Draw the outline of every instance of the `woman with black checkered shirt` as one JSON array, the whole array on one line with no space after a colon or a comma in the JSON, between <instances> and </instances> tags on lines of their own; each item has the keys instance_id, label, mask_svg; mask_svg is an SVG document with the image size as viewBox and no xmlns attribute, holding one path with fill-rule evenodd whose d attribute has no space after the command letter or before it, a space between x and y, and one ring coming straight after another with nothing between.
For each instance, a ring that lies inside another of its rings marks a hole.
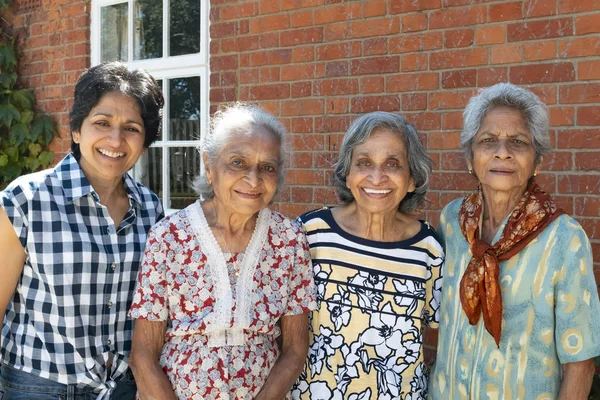
<instances>
[{"instance_id":1,"label":"woman with black checkered shirt","mask_svg":"<svg viewBox=\"0 0 600 400\"><path fill-rule=\"evenodd\" d=\"M1 340L0 399L130 399L135 397L136 388L128 363L132 332L132 320L127 317L148 229L164 215L157 195L132 179L128 172L160 133L163 96L157 82L143 70L130 71L121 63L108 63L91 68L81 76L76 85L70 123L72 137L71 152L52 169L20 177L0 193L0 320L4 319Z\"/></svg>"}]
</instances>

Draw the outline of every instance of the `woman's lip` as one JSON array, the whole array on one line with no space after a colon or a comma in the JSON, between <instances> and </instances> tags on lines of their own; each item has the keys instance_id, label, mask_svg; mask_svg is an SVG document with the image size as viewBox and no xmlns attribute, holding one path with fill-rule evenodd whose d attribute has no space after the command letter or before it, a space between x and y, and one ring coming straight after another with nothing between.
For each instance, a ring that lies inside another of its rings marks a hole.
<instances>
[{"instance_id":1,"label":"woman's lip","mask_svg":"<svg viewBox=\"0 0 600 400\"><path fill-rule=\"evenodd\" d=\"M498 173L507 174L514 173L514 171L510 170L503 170L495 169L491 169L490 172L494 173Z\"/></svg>"},{"instance_id":2,"label":"woman's lip","mask_svg":"<svg viewBox=\"0 0 600 400\"><path fill-rule=\"evenodd\" d=\"M259 197L261 193L259 192L255 193L251 193L239 191L236 190L236 193L241 196L251 198L255 198Z\"/></svg>"}]
</instances>

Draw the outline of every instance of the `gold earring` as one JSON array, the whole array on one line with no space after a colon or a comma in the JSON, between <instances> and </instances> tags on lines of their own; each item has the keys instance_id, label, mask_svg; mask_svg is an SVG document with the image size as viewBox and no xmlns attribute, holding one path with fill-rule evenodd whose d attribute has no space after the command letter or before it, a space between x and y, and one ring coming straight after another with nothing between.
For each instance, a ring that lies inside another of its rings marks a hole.
<instances>
[{"instance_id":1,"label":"gold earring","mask_svg":"<svg viewBox=\"0 0 600 400\"><path fill-rule=\"evenodd\" d=\"M534 172L533 177L536 177L537 176L537 172Z\"/></svg>"},{"instance_id":2,"label":"gold earring","mask_svg":"<svg viewBox=\"0 0 600 400\"><path fill-rule=\"evenodd\" d=\"M469 168L468 171L469 174L472 175L473 175L473 170Z\"/></svg>"}]
</instances>

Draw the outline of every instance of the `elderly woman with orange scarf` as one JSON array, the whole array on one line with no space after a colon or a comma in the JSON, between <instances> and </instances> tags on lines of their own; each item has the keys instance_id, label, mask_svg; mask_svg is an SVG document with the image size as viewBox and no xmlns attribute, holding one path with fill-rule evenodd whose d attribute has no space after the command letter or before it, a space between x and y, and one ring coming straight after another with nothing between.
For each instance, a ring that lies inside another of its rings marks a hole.
<instances>
[{"instance_id":1,"label":"elderly woman with orange scarf","mask_svg":"<svg viewBox=\"0 0 600 400\"><path fill-rule=\"evenodd\" d=\"M430 396L434 399L588 399L594 370L593 358L600 354L600 309L589 240L580 225L555 205L551 197L540 189L535 180L544 154L550 149L547 108L533 93L510 84L499 84L483 90L471 99L464 112L464 125L461 140L470 173L480 182L475 193L451 203L442 211L438 230L446 250L446 269L444 275L437 360L430 382Z\"/></svg>"}]
</instances>

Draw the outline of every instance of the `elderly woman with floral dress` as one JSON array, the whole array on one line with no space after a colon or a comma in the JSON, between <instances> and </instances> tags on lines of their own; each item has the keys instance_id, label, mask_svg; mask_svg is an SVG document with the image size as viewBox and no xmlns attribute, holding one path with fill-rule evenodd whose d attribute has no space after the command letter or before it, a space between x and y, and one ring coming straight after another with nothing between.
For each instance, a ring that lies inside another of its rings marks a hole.
<instances>
[{"instance_id":1,"label":"elderly woman with floral dress","mask_svg":"<svg viewBox=\"0 0 600 400\"><path fill-rule=\"evenodd\" d=\"M315 292L307 241L299 225L268 208L283 179L283 126L260 108L237 104L216 115L212 133L204 139L202 151L206 174L195 183L203 199L168 217L151 229L130 314L136 321L133 340L131 366L138 385L138 394L140 399L284 399L301 371L308 347L308 312L316 307ZM276 343L281 334L281 347Z\"/></svg>"},{"instance_id":2,"label":"elderly woman with floral dress","mask_svg":"<svg viewBox=\"0 0 600 400\"><path fill-rule=\"evenodd\" d=\"M442 212L438 231L445 244L447 268L445 272L437 361L432 375L431 396L435 399L587 399L594 370L594 358L600 354L600 309L594 276L590 243L582 227L555 204L550 196L541 190L535 178L550 147L547 109L537 96L527 90L508 83L501 83L485 89L470 100L464 112L464 124L461 139L470 173L479 181L478 190L463 199L452 201Z\"/></svg>"}]
</instances>

